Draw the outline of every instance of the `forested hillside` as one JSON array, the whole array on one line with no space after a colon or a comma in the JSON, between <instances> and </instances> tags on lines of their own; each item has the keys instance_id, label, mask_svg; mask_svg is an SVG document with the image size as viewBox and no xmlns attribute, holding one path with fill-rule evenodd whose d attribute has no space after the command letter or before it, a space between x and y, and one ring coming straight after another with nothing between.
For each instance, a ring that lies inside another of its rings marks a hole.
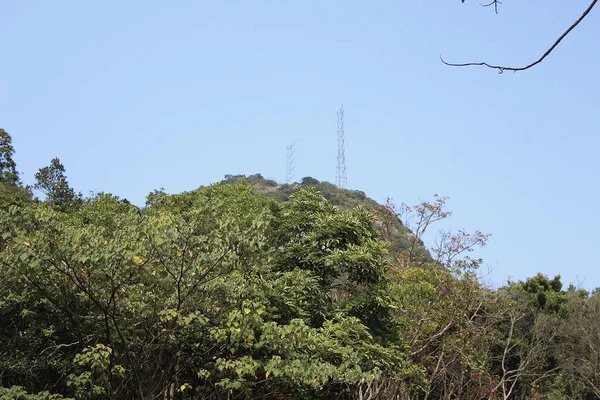
<instances>
[{"instance_id":1,"label":"forested hillside","mask_svg":"<svg viewBox=\"0 0 600 400\"><path fill-rule=\"evenodd\" d=\"M180 194L150 193L143 209L107 192L85 198L69 185L65 166L56 158L36 174L34 188L23 186L14 161L10 134L0 130L0 399L542 399L594 399L600 397L600 293L563 287L560 277L549 278L541 274L494 290L480 283L477 272L483 261L469 256L472 249L486 244L489 236L480 232L449 232L426 250L421 239L433 223L449 216L443 196L412 206L374 203L361 192L341 190L311 177L289 186L255 176L229 176L222 182ZM44 194L43 201L32 196L32 189Z\"/></svg>"}]
</instances>

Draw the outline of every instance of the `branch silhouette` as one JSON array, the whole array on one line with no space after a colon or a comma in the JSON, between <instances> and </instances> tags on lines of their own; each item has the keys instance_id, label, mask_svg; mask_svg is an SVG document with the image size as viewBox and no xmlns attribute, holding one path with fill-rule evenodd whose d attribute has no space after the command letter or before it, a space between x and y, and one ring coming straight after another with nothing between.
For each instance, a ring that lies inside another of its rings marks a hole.
<instances>
[{"instance_id":1,"label":"branch silhouette","mask_svg":"<svg viewBox=\"0 0 600 400\"><path fill-rule=\"evenodd\" d=\"M589 13L595 6L598 0L593 0L586 10L583 13L554 43L542 56L535 61L523 67L510 67L499 65L495 65L484 62L453 63L445 61L440 54L440 60L446 65L454 67L479 66L484 66L490 68L499 70L499 74L505 71L512 71L514 72L527 70L535 66L543 61L559 44ZM497 2L493 0L493 2L484 6L488 6Z\"/></svg>"}]
</instances>

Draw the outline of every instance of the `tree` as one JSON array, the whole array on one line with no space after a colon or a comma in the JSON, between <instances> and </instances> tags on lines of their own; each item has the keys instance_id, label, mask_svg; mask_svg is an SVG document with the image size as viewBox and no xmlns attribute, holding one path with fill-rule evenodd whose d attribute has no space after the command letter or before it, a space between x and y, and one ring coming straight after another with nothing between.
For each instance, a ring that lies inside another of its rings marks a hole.
<instances>
[{"instance_id":1,"label":"tree","mask_svg":"<svg viewBox=\"0 0 600 400\"><path fill-rule=\"evenodd\" d=\"M73 205L80 204L82 200L81 194L76 194L74 190L70 187L65 174L65 168L58 158L54 158L49 165L40 169L35 175L36 182L34 188L43 192L46 196L46 201L52 205L64 208Z\"/></svg>"},{"instance_id":2,"label":"tree","mask_svg":"<svg viewBox=\"0 0 600 400\"><path fill-rule=\"evenodd\" d=\"M548 310L549 312L556 313L560 312L565 305L567 298L567 294L562 289L562 283L560 280L560 275L555 276L552 280L539 272L535 277L529 278L526 281L519 284L524 291L528 293L531 299L531 305L540 310Z\"/></svg>"},{"instance_id":3,"label":"tree","mask_svg":"<svg viewBox=\"0 0 600 400\"><path fill-rule=\"evenodd\" d=\"M12 138L5 130L0 128L0 182L11 185L16 186L20 183L19 175L16 169L16 164L13 159L14 151L12 144Z\"/></svg>"},{"instance_id":4,"label":"tree","mask_svg":"<svg viewBox=\"0 0 600 400\"><path fill-rule=\"evenodd\" d=\"M524 66L518 67L509 67L507 66L490 64L486 62L451 63L447 62L441 57L441 61L445 64L449 66L463 67L466 66L484 66L489 68L496 69L501 73L505 71L513 71L513 72L526 70L535 66L542 62L560 43L577 25L582 22L594 7L598 0L593 0L580 17L565 31L559 37L538 59ZM492 0L490 3L484 4L479 3L484 7L494 6L496 13L498 13L498 8L499 0ZM465 0L460 0L463 4Z\"/></svg>"},{"instance_id":5,"label":"tree","mask_svg":"<svg viewBox=\"0 0 600 400\"><path fill-rule=\"evenodd\" d=\"M600 398L600 351L599 347L600 333L600 293L596 293L589 297L582 295L581 291L573 291L568 293L568 298L566 307L568 311L559 323L558 331L559 337L555 350L561 369L561 381L563 385L562 392L565 393L565 398L588 399L595 399Z\"/></svg>"},{"instance_id":6,"label":"tree","mask_svg":"<svg viewBox=\"0 0 600 400\"><path fill-rule=\"evenodd\" d=\"M33 198L29 186L22 187L13 157L15 151L12 145L12 138L4 129L0 129L0 210L6 212L11 205L22 206Z\"/></svg>"},{"instance_id":7,"label":"tree","mask_svg":"<svg viewBox=\"0 0 600 400\"><path fill-rule=\"evenodd\" d=\"M309 176L307 177L302 178L300 185L303 186L315 186L319 184L320 182L316 179L312 177Z\"/></svg>"}]
</instances>

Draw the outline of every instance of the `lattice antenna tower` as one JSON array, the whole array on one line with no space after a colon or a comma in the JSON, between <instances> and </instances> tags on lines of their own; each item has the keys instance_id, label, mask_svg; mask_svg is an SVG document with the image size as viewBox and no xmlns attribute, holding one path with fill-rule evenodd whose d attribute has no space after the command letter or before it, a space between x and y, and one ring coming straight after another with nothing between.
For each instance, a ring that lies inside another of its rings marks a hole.
<instances>
[{"instance_id":1,"label":"lattice antenna tower","mask_svg":"<svg viewBox=\"0 0 600 400\"><path fill-rule=\"evenodd\" d=\"M344 113L343 104L337 112L337 136L338 148L337 155L336 178L336 185L340 188L345 188L347 185L347 173L346 169L345 148L344 118Z\"/></svg>"},{"instance_id":2,"label":"lattice antenna tower","mask_svg":"<svg viewBox=\"0 0 600 400\"><path fill-rule=\"evenodd\" d=\"M292 144L287 146L286 147L286 162L285 179L285 183L289 184L292 183L294 176L294 168L295 170L294 163L295 159L294 156L295 152L294 147L295 143Z\"/></svg>"}]
</instances>

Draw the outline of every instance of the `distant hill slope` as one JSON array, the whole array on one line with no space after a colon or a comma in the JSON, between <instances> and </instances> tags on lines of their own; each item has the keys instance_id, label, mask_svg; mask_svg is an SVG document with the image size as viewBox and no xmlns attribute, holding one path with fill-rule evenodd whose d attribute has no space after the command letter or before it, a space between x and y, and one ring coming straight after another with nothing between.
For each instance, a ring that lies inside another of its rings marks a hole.
<instances>
[{"instance_id":1,"label":"distant hill slope","mask_svg":"<svg viewBox=\"0 0 600 400\"><path fill-rule=\"evenodd\" d=\"M405 227L399 219L389 213L385 207L367 196L363 191L342 189L329 182L321 181L311 177L304 177L298 182L291 184L280 184L273 180L266 179L260 174L248 175L226 175L222 183L237 183L243 180L248 184L254 187L256 192L264 194L281 202L289 201L292 194L300 187L313 187L323 194L326 199L339 208L345 210L354 208L359 206L367 210L373 211L376 216L376 221L377 228L385 239L392 242L394 251L400 251L407 250L414 239L414 235L409 229ZM415 255L428 260L432 258L420 240L415 250Z\"/></svg>"}]
</instances>

